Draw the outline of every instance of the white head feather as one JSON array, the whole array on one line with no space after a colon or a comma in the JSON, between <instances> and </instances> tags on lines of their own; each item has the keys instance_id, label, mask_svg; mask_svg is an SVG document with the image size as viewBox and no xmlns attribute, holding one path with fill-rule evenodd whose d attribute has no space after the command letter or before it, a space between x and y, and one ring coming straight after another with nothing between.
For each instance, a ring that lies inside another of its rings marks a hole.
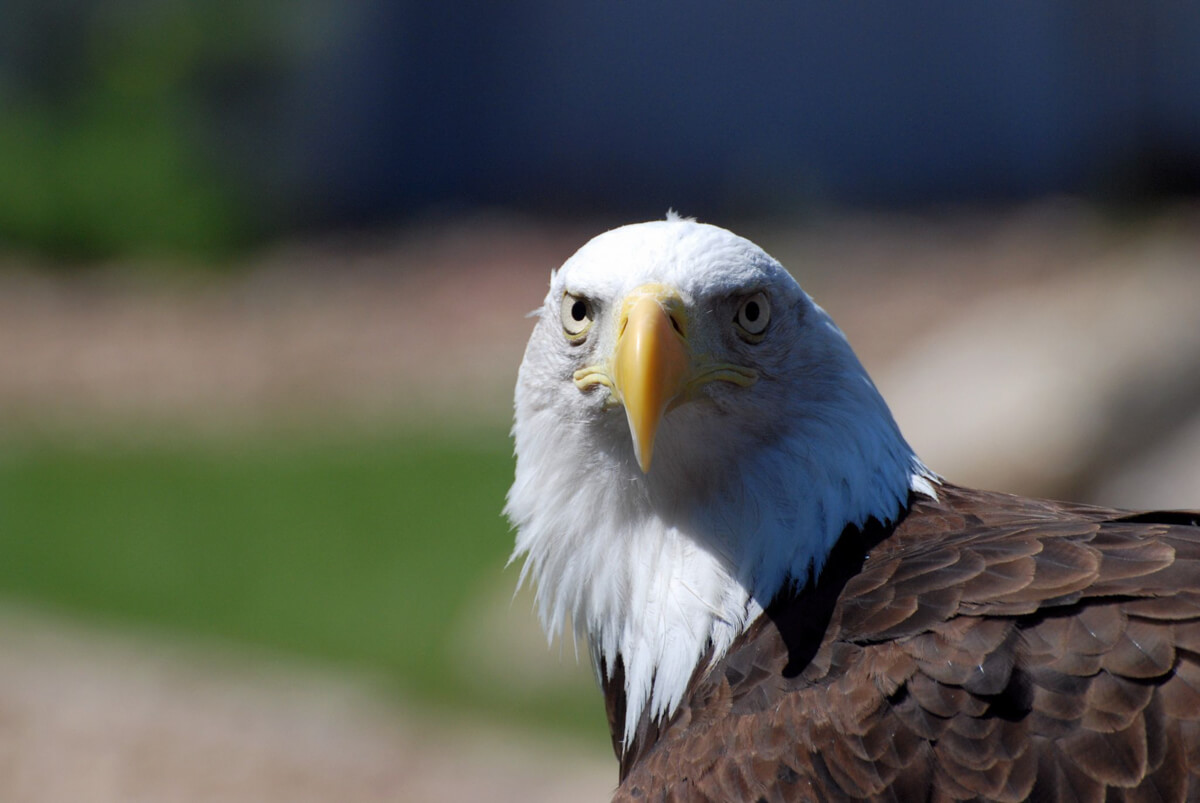
<instances>
[{"instance_id":1,"label":"white head feather","mask_svg":"<svg viewBox=\"0 0 1200 803\"><path fill-rule=\"evenodd\" d=\"M592 239L556 272L521 365L515 399L516 474L505 511L518 530L514 558L526 557L521 577L535 580L541 620L551 638L569 622L586 637L598 670L624 662L626 700L625 747L646 707L654 719L671 715L707 650L715 662L779 592L816 574L845 526L896 519L912 489L932 495L935 479L916 458L842 333L776 261L748 240L720 228L670 216L668 220L621 227ZM708 350L723 350L722 358L755 368L760 379L748 387L718 381L705 385L700 398L669 411L658 429L652 470L642 473L625 418L604 386L581 390L572 380L575 371L611 352L617 337L616 313L628 292L651 281L676 288ZM772 317L762 342L748 343L732 334L737 301L759 290L768 296ZM559 310L565 292L591 300L595 321L582 343L565 338Z\"/></svg>"}]
</instances>

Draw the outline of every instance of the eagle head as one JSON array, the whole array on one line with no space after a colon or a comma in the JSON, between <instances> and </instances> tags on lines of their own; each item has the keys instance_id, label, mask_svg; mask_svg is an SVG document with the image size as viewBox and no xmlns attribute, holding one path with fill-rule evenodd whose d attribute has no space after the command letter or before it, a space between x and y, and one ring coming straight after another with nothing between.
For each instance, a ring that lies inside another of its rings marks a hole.
<instances>
[{"instance_id":1,"label":"eagle head","mask_svg":"<svg viewBox=\"0 0 1200 803\"><path fill-rule=\"evenodd\" d=\"M525 557L522 579L533 578L542 622L551 638L569 623L586 639L602 679L622 667L627 702L625 740L643 715L660 719L672 712L700 661L717 659L781 589L809 581L845 526L896 517L913 487L928 486L932 478L907 446L883 401L842 334L781 265L755 244L727 230L672 216L665 220L621 227L592 239L553 274L519 371L515 400L516 473L505 511L517 529L515 558Z\"/></svg>"}]
</instances>

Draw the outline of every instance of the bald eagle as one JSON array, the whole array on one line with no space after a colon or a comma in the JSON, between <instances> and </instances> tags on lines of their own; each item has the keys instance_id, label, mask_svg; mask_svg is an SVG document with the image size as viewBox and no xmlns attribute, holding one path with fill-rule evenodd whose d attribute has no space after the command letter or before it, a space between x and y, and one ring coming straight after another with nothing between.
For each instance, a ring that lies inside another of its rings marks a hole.
<instances>
[{"instance_id":1,"label":"bald eagle","mask_svg":"<svg viewBox=\"0 0 1200 803\"><path fill-rule=\"evenodd\" d=\"M959 488L928 469L910 448L842 332L775 259L727 230L672 216L665 220L618 228L594 238L554 273L520 369L515 398L516 475L505 506L544 627L552 637L568 626L587 643L604 699L619 770L618 800L734 801L855 800L1200 800L1200 513L1130 512Z\"/></svg>"}]
</instances>

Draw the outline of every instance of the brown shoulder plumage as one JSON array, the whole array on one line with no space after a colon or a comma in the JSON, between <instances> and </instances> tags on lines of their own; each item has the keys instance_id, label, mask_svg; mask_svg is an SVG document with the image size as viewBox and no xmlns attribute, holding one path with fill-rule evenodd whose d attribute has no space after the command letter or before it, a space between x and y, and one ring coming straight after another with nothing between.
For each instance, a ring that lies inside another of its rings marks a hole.
<instances>
[{"instance_id":1,"label":"brown shoulder plumage","mask_svg":"<svg viewBox=\"0 0 1200 803\"><path fill-rule=\"evenodd\" d=\"M1181 801L1200 797L1200 513L1137 514L974 491L941 485L938 502L918 497L898 526L846 532L816 583L775 601L720 662L697 675L680 709L661 728L645 722L621 764L620 801L980 800ZM622 709L618 682L605 689L611 722Z\"/></svg>"}]
</instances>

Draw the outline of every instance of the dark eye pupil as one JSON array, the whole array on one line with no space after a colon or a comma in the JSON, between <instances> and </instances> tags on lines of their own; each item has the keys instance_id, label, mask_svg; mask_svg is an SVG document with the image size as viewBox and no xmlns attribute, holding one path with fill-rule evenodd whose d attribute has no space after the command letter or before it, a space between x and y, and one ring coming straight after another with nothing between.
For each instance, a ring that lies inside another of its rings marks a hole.
<instances>
[{"instance_id":1,"label":"dark eye pupil","mask_svg":"<svg viewBox=\"0 0 1200 803\"><path fill-rule=\"evenodd\" d=\"M571 307L570 313L573 320L577 322L582 322L587 317L587 306L585 302L581 300L575 300Z\"/></svg>"},{"instance_id":2,"label":"dark eye pupil","mask_svg":"<svg viewBox=\"0 0 1200 803\"><path fill-rule=\"evenodd\" d=\"M751 301L745 305L744 310L745 319L750 322L754 322L757 321L760 315L760 309L757 302Z\"/></svg>"}]
</instances>

